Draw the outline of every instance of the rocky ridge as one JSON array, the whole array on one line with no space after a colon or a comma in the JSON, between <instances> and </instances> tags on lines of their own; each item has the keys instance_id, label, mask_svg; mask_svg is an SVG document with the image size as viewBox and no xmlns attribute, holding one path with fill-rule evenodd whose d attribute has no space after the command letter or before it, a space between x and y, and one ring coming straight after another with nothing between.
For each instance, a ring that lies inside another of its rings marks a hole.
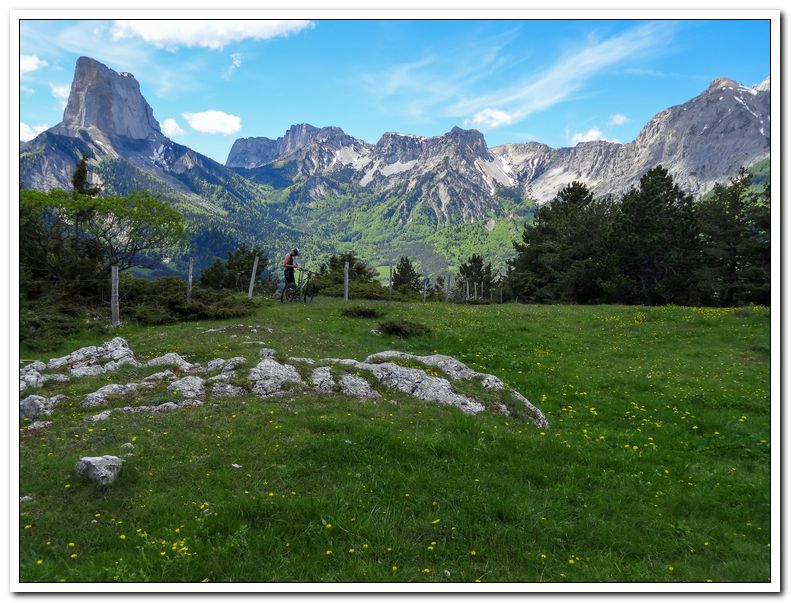
<instances>
[{"instance_id":1,"label":"rocky ridge","mask_svg":"<svg viewBox=\"0 0 791 603\"><path fill-rule=\"evenodd\" d=\"M382 391L396 390L427 402L453 406L467 414L476 414L488 409L508 415L512 414L504 400L509 398L512 406L524 412L531 422L540 427L548 425L543 413L518 392L508 388L495 376L474 371L454 358L437 354L423 357L396 351L387 351L369 356L364 360L328 358L321 359L295 358L280 363L271 348L261 348L259 362L246 373L245 385L240 385L239 367L248 361L243 357L211 360L204 366L187 362L178 354L170 353L148 361L147 366L171 366L184 376L178 377L171 369L155 373L137 382L105 385L83 397L78 407L91 410L110 404L110 398L134 398L138 391L156 388L159 382L168 382L166 389L180 400L154 406L132 405L107 409L84 419L91 422L108 420L114 412L164 412L203 404L208 384L212 384L212 395L219 397L255 396L264 398L311 390L322 396L335 393L376 401L382 398ZM82 348L64 357L51 359L48 363L32 363L20 369L21 383L37 388L44 384L40 379L31 386L26 379L34 372L43 378L42 371L59 369L74 372L74 367L98 367L104 375L125 364L142 367L124 339L118 337L98 347L92 346ZM33 394L20 401L20 418L33 419L49 415L66 397L62 395L49 397ZM454 385L458 380L475 381L494 395L489 401L457 392ZM425 367L403 366L400 360ZM304 369L310 370L310 378L303 378ZM92 372L76 376L94 376Z\"/></svg>"}]
</instances>

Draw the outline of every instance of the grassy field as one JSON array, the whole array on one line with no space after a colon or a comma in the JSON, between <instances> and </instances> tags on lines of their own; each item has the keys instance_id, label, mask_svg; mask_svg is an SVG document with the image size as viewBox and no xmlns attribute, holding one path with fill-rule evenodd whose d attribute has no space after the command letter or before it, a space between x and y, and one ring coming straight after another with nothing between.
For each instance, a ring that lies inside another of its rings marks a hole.
<instances>
[{"instance_id":1,"label":"grassy field","mask_svg":"<svg viewBox=\"0 0 791 603\"><path fill-rule=\"evenodd\" d=\"M403 340L371 333L381 320L342 317L343 301L318 298L309 307L262 301L254 318L153 327L122 326L118 331L142 361L172 350L199 362L244 354L254 366L260 346L273 347L280 356L362 358L385 349L453 355L479 371L493 373L525 395L548 415L548 430L495 413L467 416L454 408L435 406L392 392L378 403L301 392L286 398L221 400L205 396L206 405L158 415L114 414L107 422L87 423L82 419L98 411L77 408L82 396L109 382L126 383L160 369L124 368L109 376L48 385L45 391L70 396L54 411L52 428L38 436L20 436L20 494L34 497L20 507L20 581L145 582L433 581L560 582L766 582L770 577L770 315L766 308L727 309L497 305L467 307L442 304L358 303L385 311L385 319L407 319L431 326L431 334ZM136 446L115 483L104 488L75 476L74 464L81 455L121 454L125 441ZM57 351L39 356L22 348L22 359L49 359L101 340L74 338ZM170 399L163 386L140 397L134 404L158 403Z\"/></svg>"}]
</instances>

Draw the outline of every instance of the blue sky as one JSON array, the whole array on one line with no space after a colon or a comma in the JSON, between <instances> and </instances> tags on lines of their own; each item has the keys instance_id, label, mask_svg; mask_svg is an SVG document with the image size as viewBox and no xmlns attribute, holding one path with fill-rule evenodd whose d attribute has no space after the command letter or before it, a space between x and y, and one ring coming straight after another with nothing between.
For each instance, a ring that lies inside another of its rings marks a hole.
<instances>
[{"instance_id":1,"label":"blue sky","mask_svg":"<svg viewBox=\"0 0 791 603\"><path fill-rule=\"evenodd\" d=\"M353 136L374 144L384 132L393 131L427 136L440 135L455 126L481 129L489 145L536 140L558 148L594 138L630 142L650 118L664 108L684 102L703 91L715 77L730 77L748 86L761 82L770 72L769 20L682 20L642 21L575 20L293 21L70 21L24 20L20 22L20 116L22 139L60 122L78 56L86 55L135 76L164 131L174 140L224 163L234 139L253 136L279 137L292 124L306 122L318 126L338 126Z\"/></svg>"}]
</instances>

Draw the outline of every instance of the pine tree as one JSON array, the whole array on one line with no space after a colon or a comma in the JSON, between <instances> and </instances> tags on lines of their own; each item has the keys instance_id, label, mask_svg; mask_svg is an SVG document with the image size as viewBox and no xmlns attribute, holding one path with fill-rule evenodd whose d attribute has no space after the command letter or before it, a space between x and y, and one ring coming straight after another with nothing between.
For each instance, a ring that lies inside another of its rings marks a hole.
<instances>
[{"instance_id":1,"label":"pine tree","mask_svg":"<svg viewBox=\"0 0 791 603\"><path fill-rule=\"evenodd\" d=\"M393 289L405 292L419 292L422 290L421 283L421 275L415 268L410 260L407 256L402 256L398 264L393 271Z\"/></svg>"},{"instance_id":2,"label":"pine tree","mask_svg":"<svg viewBox=\"0 0 791 603\"><path fill-rule=\"evenodd\" d=\"M696 207L696 212L702 247L701 263L696 275L703 293L704 303L726 306L749 302L765 304L769 303L771 273L770 268L771 251L770 246L770 198L768 184L761 192L750 189L751 176L743 169L728 185L717 184L710 195L700 201Z\"/></svg>"},{"instance_id":3,"label":"pine tree","mask_svg":"<svg viewBox=\"0 0 791 603\"><path fill-rule=\"evenodd\" d=\"M496 276L493 271L492 266L490 262L484 263L482 256L473 253L465 262L460 265L458 274L456 278L457 288L462 295L466 295L468 283L470 295L477 291L478 295L482 296L491 292L495 285Z\"/></svg>"},{"instance_id":4,"label":"pine tree","mask_svg":"<svg viewBox=\"0 0 791 603\"><path fill-rule=\"evenodd\" d=\"M93 197L101 192L101 187L98 186L94 187L90 186L88 180L87 159L87 155L83 153L72 177L73 192L73 196L82 195Z\"/></svg>"},{"instance_id":5,"label":"pine tree","mask_svg":"<svg viewBox=\"0 0 791 603\"><path fill-rule=\"evenodd\" d=\"M694 304L699 296L694 277L694 273L699 261L699 243L692 197L681 190L663 166L657 166L642 176L638 189L632 189L625 194L615 214L613 228L606 247L610 250L610 278L607 287L612 302L652 305L669 303Z\"/></svg>"}]
</instances>

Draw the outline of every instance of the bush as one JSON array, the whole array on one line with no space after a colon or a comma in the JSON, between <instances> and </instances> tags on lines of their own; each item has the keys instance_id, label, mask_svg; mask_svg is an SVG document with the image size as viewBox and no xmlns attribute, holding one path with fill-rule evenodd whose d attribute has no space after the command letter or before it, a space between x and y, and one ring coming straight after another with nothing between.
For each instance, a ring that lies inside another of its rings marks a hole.
<instances>
[{"instance_id":1,"label":"bush","mask_svg":"<svg viewBox=\"0 0 791 603\"><path fill-rule=\"evenodd\" d=\"M349 307L351 308L346 308L341 311L341 315L348 317L373 318L379 318L385 315L384 313L376 309L365 307Z\"/></svg>"},{"instance_id":2,"label":"bush","mask_svg":"<svg viewBox=\"0 0 791 603\"><path fill-rule=\"evenodd\" d=\"M424 325L407 321L387 321L379 324L379 330L385 333L403 338L414 336L424 335L430 333L430 328Z\"/></svg>"}]
</instances>

